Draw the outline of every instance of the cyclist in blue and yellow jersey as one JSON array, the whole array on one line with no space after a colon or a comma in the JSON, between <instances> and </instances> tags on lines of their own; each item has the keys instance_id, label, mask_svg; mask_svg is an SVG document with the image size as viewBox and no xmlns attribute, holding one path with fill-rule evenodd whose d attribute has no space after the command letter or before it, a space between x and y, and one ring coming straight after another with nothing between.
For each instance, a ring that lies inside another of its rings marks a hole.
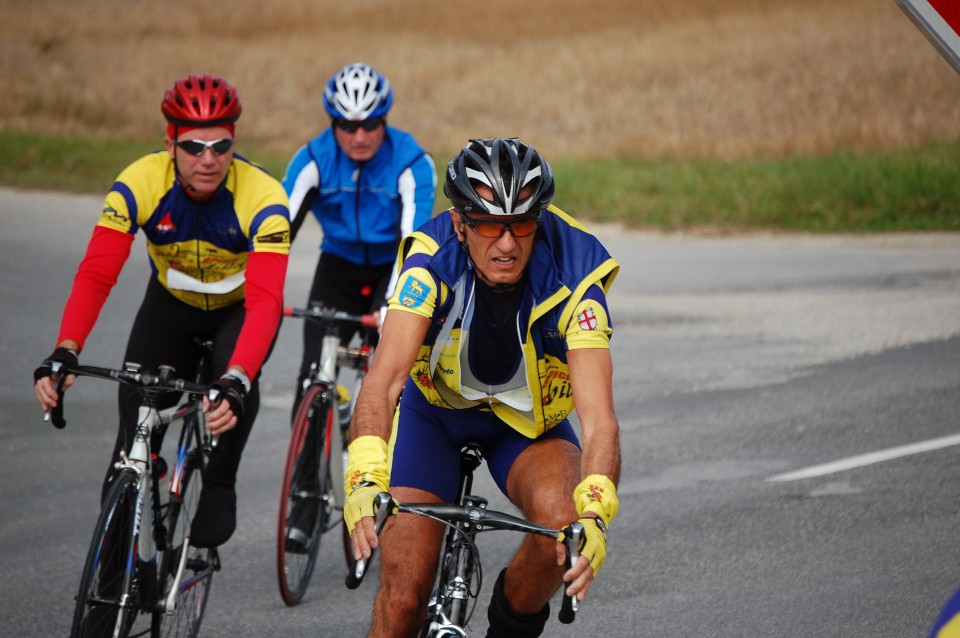
<instances>
[{"instance_id":1,"label":"cyclist in blue and yellow jersey","mask_svg":"<svg viewBox=\"0 0 960 638\"><path fill-rule=\"evenodd\" d=\"M453 205L403 241L398 254L399 278L383 323L379 349L359 395L351 427L344 517L351 532L356 556L367 556L378 543L382 549L381 578L369 636L415 636L424 617L443 533L439 522L416 516L392 518L379 539L374 531L372 505L377 492L388 491L401 502L451 502L458 486L460 447L466 440L480 441L490 472L500 489L530 520L556 529L580 519L587 536L580 560L565 573L563 544L529 535L495 585L488 612L490 637L541 636L549 611L548 600L565 580L568 594L583 599L606 556L606 528L618 510L616 487L620 472L619 426L614 410L607 294L619 267L598 240L573 218L551 204L555 185L550 167L536 150L517 139L472 140L447 166L444 192ZM576 408L581 424L582 446L568 418Z\"/></svg>"},{"instance_id":2,"label":"cyclist in blue and yellow jersey","mask_svg":"<svg viewBox=\"0 0 960 638\"><path fill-rule=\"evenodd\" d=\"M944 604L942 608L939 612L929 633L928 638L960 638L960 589L957 589Z\"/></svg>"},{"instance_id":3,"label":"cyclist in blue and yellow jersey","mask_svg":"<svg viewBox=\"0 0 960 638\"><path fill-rule=\"evenodd\" d=\"M124 360L155 370L161 365L172 365L181 377L196 375L200 355L195 339L213 340L213 385L220 395L208 408L207 427L221 438L204 473L204 483L191 537L193 545L215 547L227 541L236 527L236 476L241 456L259 407L258 375L272 347L282 313L283 292L290 242L288 200L280 183L255 164L234 153L236 123L242 111L237 91L219 76L193 75L178 80L165 94L160 108L167 122L165 150L148 154L122 171L106 197L103 209L75 278L63 314L56 349L35 372L35 390L44 410L56 405L59 399L51 372L51 361L75 363L130 252L137 231L144 231L152 274L141 306L132 326ZM103 489L104 496L115 473L112 461L132 444L141 399L135 390L119 385L120 426ZM74 380L66 378L64 389Z\"/></svg>"}]
</instances>

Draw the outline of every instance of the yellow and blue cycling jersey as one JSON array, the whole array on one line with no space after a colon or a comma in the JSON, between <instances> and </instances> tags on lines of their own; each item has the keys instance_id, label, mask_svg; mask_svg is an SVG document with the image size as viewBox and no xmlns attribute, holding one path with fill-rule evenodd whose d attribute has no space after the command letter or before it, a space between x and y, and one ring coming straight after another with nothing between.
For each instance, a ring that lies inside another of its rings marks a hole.
<instances>
[{"instance_id":1,"label":"yellow and blue cycling jersey","mask_svg":"<svg viewBox=\"0 0 960 638\"><path fill-rule=\"evenodd\" d=\"M957 589L951 596L944 605L939 614L929 634L928 638L960 638L960 589Z\"/></svg>"},{"instance_id":2,"label":"yellow and blue cycling jersey","mask_svg":"<svg viewBox=\"0 0 960 638\"><path fill-rule=\"evenodd\" d=\"M244 299L244 273L249 252L289 253L290 231L287 197L281 185L261 168L238 155L234 156L224 184L214 196L202 202L194 201L185 193L175 175L174 163L166 151L158 151L135 161L122 172L107 195L98 225L132 234L142 229L145 236L152 270L158 281L179 300L200 309L211 310L231 305Z\"/></svg>"},{"instance_id":3,"label":"yellow and blue cycling jersey","mask_svg":"<svg viewBox=\"0 0 960 638\"><path fill-rule=\"evenodd\" d=\"M553 205L542 214L541 223L527 270L526 288L518 317L518 336L523 359L514 377L497 387L482 387L469 369L467 342L474 303L474 276L469 261L454 232L450 211L440 214L401 242L398 260L400 275L389 308L428 317L432 322L411 373L412 380L430 404L450 408L484 407L491 410L502 420L528 438L535 438L567 419L574 410L566 352L580 348L608 348L612 327L605 298L619 267L600 242L581 225Z\"/></svg>"}]
</instances>

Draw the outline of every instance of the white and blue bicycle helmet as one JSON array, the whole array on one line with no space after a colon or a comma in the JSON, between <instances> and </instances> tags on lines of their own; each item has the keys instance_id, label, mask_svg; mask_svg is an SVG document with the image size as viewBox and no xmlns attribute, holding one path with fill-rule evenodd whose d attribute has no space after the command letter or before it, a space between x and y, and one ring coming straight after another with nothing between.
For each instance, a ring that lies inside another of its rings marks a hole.
<instances>
[{"instance_id":1,"label":"white and blue bicycle helmet","mask_svg":"<svg viewBox=\"0 0 960 638\"><path fill-rule=\"evenodd\" d=\"M389 81L369 65L361 63L353 63L344 67L331 78L326 87L323 100L326 111L332 118L359 121L385 116L392 105L393 96Z\"/></svg>"}]
</instances>

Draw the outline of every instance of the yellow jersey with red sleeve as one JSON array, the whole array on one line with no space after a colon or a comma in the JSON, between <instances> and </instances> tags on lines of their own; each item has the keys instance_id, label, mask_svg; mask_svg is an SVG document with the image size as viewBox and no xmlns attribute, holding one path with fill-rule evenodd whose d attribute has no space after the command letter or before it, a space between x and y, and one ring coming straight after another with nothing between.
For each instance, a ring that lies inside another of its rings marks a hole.
<instances>
[{"instance_id":1,"label":"yellow jersey with red sleeve","mask_svg":"<svg viewBox=\"0 0 960 638\"><path fill-rule=\"evenodd\" d=\"M531 439L569 418L574 409L566 352L582 348L608 348L612 330L606 295L620 267L596 238L574 219L553 205L541 214L541 222L525 276L527 285L517 315L522 361L511 377L495 387L477 383L485 375L476 358L470 359L468 345L473 315L484 311L475 304L475 278L468 259L453 230L450 211L438 215L402 241L398 258L399 277L388 310L414 313L432 320L411 372L412 379L430 404L454 409L479 408L492 410L507 424Z\"/></svg>"},{"instance_id":2,"label":"yellow jersey with red sleeve","mask_svg":"<svg viewBox=\"0 0 960 638\"><path fill-rule=\"evenodd\" d=\"M213 310L244 301L245 272L249 253L272 253L288 255L290 247L290 228L287 196L280 183L257 165L238 155L234 156L223 185L210 199L200 202L192 200L175 177L174 162L166 151L158 151L135 161L120 174L107 196L97 226L132 234L141 230L145 236L152 270L158 281L173 295L185 303L204 310Z\"/></svg>"}]
</instances>

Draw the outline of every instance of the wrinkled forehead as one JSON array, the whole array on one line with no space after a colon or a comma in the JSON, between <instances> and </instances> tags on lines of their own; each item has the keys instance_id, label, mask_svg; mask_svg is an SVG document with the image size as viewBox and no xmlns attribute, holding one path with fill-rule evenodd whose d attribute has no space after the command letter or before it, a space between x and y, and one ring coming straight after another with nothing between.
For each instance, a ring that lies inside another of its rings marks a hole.
<instances>
[{"instance_id":1,"label":"wrinkled forehead","mask_svg":"<svg viewBox=\"0 0 960 638\"><path fill-rule=\"evenodd\" d=\"M488 202L492 203L495 201L494 192L492 188L486 184L479 182L473 182L473 189L480 198ZM529 184L521 188L518 199L522 200L530 196L534 190L534 185Z\"/></svg>"}]
</instances>

